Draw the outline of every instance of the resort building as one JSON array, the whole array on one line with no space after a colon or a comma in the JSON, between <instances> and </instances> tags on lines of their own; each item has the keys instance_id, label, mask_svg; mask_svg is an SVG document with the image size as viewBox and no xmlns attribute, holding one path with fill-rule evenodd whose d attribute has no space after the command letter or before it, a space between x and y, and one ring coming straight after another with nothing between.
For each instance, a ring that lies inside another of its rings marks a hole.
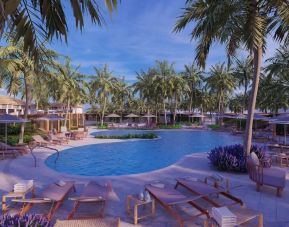
<instances>
[{"instance_id":1,"label":"resort building","mask_svg":"<svg viewBox=\"0 0 289 227\"><path fill-rule=\"evenodd\" d=\"M62 103L51 103L48 112L53 113L57 113L66 112L67 110L67 105L66 105ZM79 114L83 114L83 106L81 105L74 105L69 108L69 113Z\"/></svg>"},{"instance_id":2,"label":"resort building","mask_svg":"<svg viewBox=\"0 0 289 227\"><path fill-rule=\"evenodd\" d=\"M24 108L25 104L22 100L14 98L7 96L0 96L0 114L5 114L20 115L24 114Z\"/></svg>"}]
</instances>

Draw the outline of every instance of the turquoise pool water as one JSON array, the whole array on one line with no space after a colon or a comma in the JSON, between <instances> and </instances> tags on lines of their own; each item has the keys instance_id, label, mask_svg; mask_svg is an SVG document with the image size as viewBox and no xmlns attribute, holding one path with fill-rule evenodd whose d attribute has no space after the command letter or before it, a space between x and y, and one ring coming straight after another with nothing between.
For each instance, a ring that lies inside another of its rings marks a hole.
<instances>
[{"instance_id":1,"label":"turquoise pool water","mask_svg":"<svg viewBox=\"0 0 289 227\"><path fill-rule=\"evenodd\" d=\"M152 132L158 135L161 139L153 140L127 141L124 142L88 145L69 149L62 151L56 163L55 164L56 155L51 155L46 161L47 166L57 171L70 174L89 176L102 176L123 175L141 173L163 168L175 163L185 155L198 152L207 152L211 149L217 146L235 144L241 142L241 138L224 133L205 131L158 131L122 130L114 131L97 132L93 134L110 135L121 135L131 133L147 133Z\"/></svg>"}]
</instances>

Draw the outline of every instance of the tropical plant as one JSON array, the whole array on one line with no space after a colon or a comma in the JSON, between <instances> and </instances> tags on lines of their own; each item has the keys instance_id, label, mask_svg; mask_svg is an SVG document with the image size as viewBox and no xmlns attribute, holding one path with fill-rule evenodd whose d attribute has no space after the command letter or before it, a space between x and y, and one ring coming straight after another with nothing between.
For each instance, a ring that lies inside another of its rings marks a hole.
<instances>
[{"instance_id":1,"label":"tropical plant","mask_svg":"<svg viewBox=\"0 0 289 227\"><path fill-rule=\"evenodd\" d=\"M57 67L57 72L58 76L55 78L55 82L54 87L52 84L53 93L51 94L54 100L65 105L66 112L64 125L67 126L68 116L71 106L75 106L81 104L83 104L86 99L86 95L84 81L85 76L79 72L79 66L75 68L72 66L71 61L67 56L63 65L59 64Z\"/></svg>"},{"instance_id":2,"label":"tropical plant","mask_svg":"<svg viewBox=\"0 0 289 227\"><path fill-rule=\"evenodd\" d=\"M210 93L215 93L217 97L218 101L218 110L219 114L224 112L225 104L228 100L228 96L231 94L235 87L235 80L233 76L231 71L225 67L225 66L224 62L223 64L218 64L214 66L212 66L210 70L209 75L205 80L207 88L210 90Z\"/></svg>"},{"instance_id":3,"label":"tropical plant","mask_svg":"<svg viewBox=\"0 0 289 227\"><path fill-rule=\"evenodd\" d=\"M8 93L9 93L15 96L21 93L22 97L25 97L24 118L27 118L28 113L28 109L31 103L32 99L31 93L37 76L50 77L52 74L50 67L54 65L54 60L57 55L56 53L52 51L47 49L43 46L38 49L36 49L38 57L37 61L29 56L25 50L24 44L22 40L16 44L13 39L9 39L9 46L4 47L0 47L0 55L3 60L4 58L4 63L12 65L14 66L0 70L5 72L0 76L2 84L6 86ZM24 124L22 124L19 139L19 143L23 143L24 129Z\"/></svg>"},{"instance_id":4,"label":"tropical plant","mask_svg":"<svg viewBox=\"0 0 289 227\"><path fill-rule=\"evenodd\" d=\"M240 60L242 59L235 58L235 66L233 70L233 76L236 78L239 88L243 88L244 90L244 92L243 97L244 95L243 104L244 104L243 109L244 109L247 107L248 103L248 90L251 84L253 76L253 60L252 56L249 56L245 59Z\"/></svg>"},{"instance_id":5,"label":"tropical plant","mask_svg":"<svg viewBox=\"0 0 289 227\"><path fill-rule=\"evenodd\" d=\"M105 113L107 109L108 103L110 99L113 92L116 88L117 79L113 76L111 71L110 73L108 66L106 65L105 64L103 68L98 68L94 67L96 74L94 77L91 77L91 80L89 85L90 89L97 98L95 99L99 105L101 110L101 126L103 125L104 121Z\"/></svg>"},{"instance_id":6,"label":"tropical plant","mask_svg":"<svg viewBox=\"0 0 289 227\"><path fill-rule=\"evenodd\" d=\"M88 0L82 1L78 0L70 1L70 4L65 1L51 1L29 0L7 0L3 1L0 1L0 30L2 35L5 30L10 34L16 32L14 38L16 42L23 38L24 42L24 51L29 51L36 60L38 57L38 51L34 51L42 46L43 41L51 40L54 38L67 40L68 33L67 14L70 5L75 21L76 27L82 30L84 26L84 18L88 15L93 23L101 26L104 22L99 2L94 0ZM118 1L116 0L104 0L110 13L116 8Z\"/></svg>"},{"instance_id":7,"label":"tropical plant","mask_svg":"<svg viewBox=\"0 0 289 227\"><path fill-rule=\"evenodd\" d=\"M185 65L185 71L183 72L182 73L184 79L185 79L189 89L188 90L187 94L186 94L189 100L189 104L188 108L190 113L196 108L199 103L198 102L198 96L200 93L202 83L204 78L202 73L203 72L196 68L194 64L190 64L192 65Z\"/></svg>"},{"instance_id":8,"label":"tropical plant","mask_svg":"<svg viewBox=\"0 0 289 227\"><path fill-rule=\"evenodd\" d=\"M239 172L244 173L242 172L247 172L246 159L246 153L244 152L244 148L241 144L238 144L234 145L221 147L217 147L211 150L208 154L208 159L209 159L212 166L221 171L226 171ZM251 146L250 153L255 152L259 159L263 159L265 156L265 151L259 147L255 146Z\"/></svg>"},{"instance_id":9,"label":"tropical plant","mask_svg":"<svg viewBox=\"0 0 289 227\"><path fill-rule=\"evenodd\" d=\"M271 36L278 42L288 42L289 38L289 9L287 1L265 0L238 0L234 1L228 0L187 0L183 13L178 19L174 29L175 32L179 32L192 23L193 28L191 34L191 39L197 39L198 43L196 49L196 61L199 66L204 67L205 63L213 42L218 41L226 46L228 56L234 56L239 47L244 47L253 54L254 70L254 75L252 85L252 89L250 93L250 99L248 107L248 115L246 123L246 130L244 142L245 151L248 155L251 147L253 120L256 103L263 54L266 50L267 39Z\"/></svg>"}]
</instances>

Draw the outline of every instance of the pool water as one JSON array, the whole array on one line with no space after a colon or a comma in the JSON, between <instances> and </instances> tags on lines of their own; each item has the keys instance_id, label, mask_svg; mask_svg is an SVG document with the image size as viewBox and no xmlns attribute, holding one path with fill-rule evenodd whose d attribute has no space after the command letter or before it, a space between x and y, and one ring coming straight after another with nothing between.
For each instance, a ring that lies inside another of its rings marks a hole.
<instances>
[{"instance_id":1,"label":"pool water","mask_svg":"<svg viewBox=\"0 0 289 227\"><path fill-rule=\"evenodd\" d=\"M161 139L151 140L143 140L89 145L68 149L61 152L59 157L55 164L56 155L52 155L46 159L47 166L57 171L70 174L89 176L102 176L123 175L141 173L150 171L166 167L175 163L185 155L200 152L207 152L214 147L222 145L229 145L241 143L241 138L224 133L208 131L188 131L183 130L177 131L176 130L156 131L123 130L113 130L94 133L93 135L99 134L102 135L124 135L130 133L136 134L149 133L156 133Z\"/></svg>"}]
</instances>

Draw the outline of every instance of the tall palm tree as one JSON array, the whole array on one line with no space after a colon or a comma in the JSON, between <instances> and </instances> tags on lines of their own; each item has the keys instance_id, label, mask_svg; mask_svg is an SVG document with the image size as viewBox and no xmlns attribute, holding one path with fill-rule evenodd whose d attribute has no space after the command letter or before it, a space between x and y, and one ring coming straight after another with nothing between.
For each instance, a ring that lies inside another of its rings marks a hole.
<instances>
[{"instance_id":1,"label":"tall palm tree","mask_svg":"<svg viewBox=\"0 0 289 227\"><path fill-rule=\"evenodd\" d=\"M134 91L133 93L139 95L140 99L143 99L145 103L146 107L147 113L149 113L154 103L155 93L156 92L154 88L155 82L156 76L155 78L156 72L157 71L153 68L149 68L147 72L143 71L142 71L139 73L137 73L137 78L136 76L137 81L133 84Z\"/></svg>"},{"instance_id":2,"label":"tall palm tree","mask_svg":"<svg viewBox=\"0 0 289 227\"><path fill-rule=\"evenodd\" d=\"M166 104L169 98L170 90L172 87L171 81L171 77L175 75L176 74L175 72L174 65L172 62L171 64L167 61L156 61L156 68L155 66L156 72L155 82L153 85L155 89L154 93L156 97L158 97L163 100L162 101L162 107L164 114L164 119L166 126L167 124L167 115L166 111L167 107Z\"/></svg>"},{"instance_id":3,"label":"tall palm tree","mask_svg":"<svg viewBox=\"0 0 289 227\"><path fill-rule=\"evenodd\" d=\"M205 79L206 85L210 90L211 93L215 93L217 95L218 101L218 110L219 114L224 112L224 105L229 94L231 94L233 90L235 87L235 81L230 70L228 70L224 63L222 64L218 64L214 66L212 66L209 73L209 77Z\"/></svg>"},{"instance_id":4,"label":"tall palm tree","mask_svg":"<svg viewBox=\"0 0 289 227\"><path fill-rule=\"evenodd\" d=\"M58 75L56 83L56 87L52 86L54 91L53 96L54 100L61 103L66 104L66 110L64 126L67 126L68 117L70 109L71 106L81 104L85 101L86 97L84 83L83 84L84 78L85 76L79 72L79 67L78 65L75 69L71 64L71 60L67 56L63 65L59 64L57 68L58 70Z\"/></svg>"},{"instance_id":5,"label":"tall palm tree","mask_svg":"<svg viewBox=\"0 0 289 227\"><path fill-rule=\"evenodd\" d=\"M233 56L239 47L245 47L249 52L253 54L254 68L254 74L248 109L248 113L244 143L245 152L249 154L251 148L253 120L262 62L263 54L266 49L266 39L271 35L276 41L283 42L289 40L289 12L288 1L264 0L237 0L233 1L229 0L187 0L183 14L179 18L175 26L174 31L179 32L192 23L193 28L191 33L192 39L197 39L198 43L196 50L196 60L199 65L204 67L205 63L213 42L218 41L226 46L228 56Z\"/></svg>"},{"instance_id":6,"label":"tall palm tree","mask_svg":"<svg viewBox=\"0 0 289 227\"><path fill-rule=\"evenodd\" d=\"M176 122L176 120L177 110L180 104L180 103L184 97L184 95L189 89L189 87L185 80L180 76L182 75L175 75L171 77L171 85L172 83L171 95L173 102L173 124L177 123Z\"/></svg>"},{"instance_id":7,"label":"tall palm tree","mask_svg":"<svg viewBox=\"0 0 289 227\"><path fill-rule=\"evenodd\" d=\"M101 126L103 126L105 113L106 112L108 103L115 88L117 82L116 78L112 76L112 72L110 72L108 66L106 65L102 68L98 68L94 67L96 74L95 76L90 79L92 79L90 83L91 89L96 96L98 98L96 99L100 107L101 111Z\"/></svg>"},{"instance_id":8,"label":"tall palm tree","mask_svg":"<svg viewBox=\"0 0 289 227\"><path fill-rule=\"evenodd\" d=\"M233 71L233 75L237 80L238 84L240 88L244 88L244 92L243 97L244 95L244 108L246 108L247 104L248 89L251 84L251 82L253 78L253 58L250 56L249 56L245 59L241 60L237 58L235 58L236 60L236 65Z\"/></svg>"},{"instance_id":9,"label":"tall palm tree","mask_svg":"<svg viewBox=\"0 0 289 227\"><path fill-rule=\"evenodd\" d=\"M185 65L185 70L182 74L187 83L189 87L188 93L189 99L189 112L191 113L193 108L195 108L197 103L197 93L200 88L204 78L203 79L202 71L196 68L194 64L190 64L192 65ZM192 104L196 103L195 104L195 105Z\"/></svg>"},{"instance_id":10,"label":"tall palm tree","mask_svg":"<svg viewBox=\"0 0 289 227\"><path fill-rule=\"evenodd\" d=\"M50 66L54 64L54 59L57 55L56 53L47 49L43 46L36 50L38 57L37 61L33 58L25 51L24 42L21 40L17 43L14 42L12 38L9 41L9 46L4 47L0 47L1 58L5 59L6 62L12 62L15 66L12 71L10 70L8 71L6 70L7 73L1 75L2 78L9 78L8 81L11 81L7 87L10 94L17 95L20 91L25 98L24 118L27 118L28 114L28 110L32 100L30 99L32 98L31 93L33 85L35 79L38 75L43 76L47 76L52 74L48 69ZM23 143L24 133L24 124L21 124L20 134L19 139L19 143ZM17 91L16 88L22 88Z\"/></svg>"},{"instance_id":11,"label":"tall palm tree","mask_svg":"<svg viewBox=\"0 0 289 227\"><path fill-rule=\"evenodd\" d=\"M0 31L2 35L4 31L11 33L16 32L15 40L18 41L23 38L24 40L24 49L27 50L36 58L38 57L36 49L42 45L43 41L51 40L54 38L67 40L68 32L67 15L70 10L72 10L75 21L76 27L82 30L84 26L84 18L88 15L92 22L100 26L103 25L104 21L99 2L94 0L55 1L25 0L10 0L8 1L0 1ZM103 0L110 13L117 7L118 0Z\"/></svg>"}]
</instances>

